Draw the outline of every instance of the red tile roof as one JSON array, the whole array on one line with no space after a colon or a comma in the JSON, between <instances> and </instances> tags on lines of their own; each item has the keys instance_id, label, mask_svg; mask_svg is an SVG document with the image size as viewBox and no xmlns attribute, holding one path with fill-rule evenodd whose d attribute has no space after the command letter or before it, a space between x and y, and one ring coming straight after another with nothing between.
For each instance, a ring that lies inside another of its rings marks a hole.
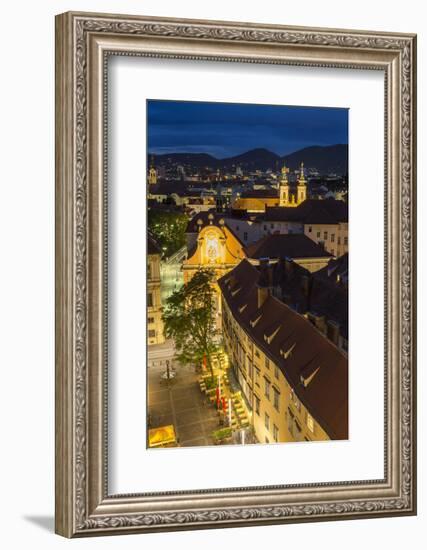
<instances>
[{"instance_id":1,"label":"red tile roof","mask_svg":"<svg viewBox=\"0 0 427 550\"><path fill-rule=\"evenodd\" d=\"M332 439L348 439L348 363L346 357L306 319L273 296L269 295L263 304L258 309L258 288L261 276L260 271L244 259L240 264L218 281L224 299L236 320L254 342L280 369L300 400L315 419ZM306 387L302 381L318 370ZM295 343L295 346L287 359L283 356ZM275 333L269 343L265 338ZM255 326L250 323L259 317ZM239 292L232 294L239 287Z\"/></svg>"}]
</instances>

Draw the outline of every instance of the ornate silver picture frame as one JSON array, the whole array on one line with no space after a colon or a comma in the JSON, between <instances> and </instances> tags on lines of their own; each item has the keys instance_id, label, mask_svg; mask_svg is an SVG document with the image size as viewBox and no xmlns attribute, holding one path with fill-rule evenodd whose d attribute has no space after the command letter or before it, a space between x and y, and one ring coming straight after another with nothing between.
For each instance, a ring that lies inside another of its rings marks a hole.
<instances>
[{"instance_id":1,"label":"ornate silver picture frame","mask_svg":"<svg viewBox=\"0 0 427 550\"><path fill-rule=\"evenodd\" d=\"M416 191L416 36L409 34L324 29L70 12L56 17L56 511L56 533L68 537L260 525L296 522L409 515L416 514L416 258ZM188 491L117 495L108 492L107 316L106 180L107 176L107 61L110 56L136 56L244 63L296 65L303 67L329 67L383 71L385 80L384 114L385 126L384 155L385 177L385 257L384 276L386 281L384 389L385 393L384 458L384 478L355 481Z\"/></svg>"}]
</instances>

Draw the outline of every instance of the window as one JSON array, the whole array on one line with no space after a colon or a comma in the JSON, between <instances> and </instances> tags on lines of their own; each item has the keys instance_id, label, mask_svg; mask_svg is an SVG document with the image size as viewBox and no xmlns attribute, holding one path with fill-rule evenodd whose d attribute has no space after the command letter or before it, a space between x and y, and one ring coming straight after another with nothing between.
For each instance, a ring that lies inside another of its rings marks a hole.
<instances>
[{"instance_id":1,"label":"window","mask_svg":"<svg viewBox=\"0 0 427 550\"><path fill-rule=\"evenodd\" d=\"M317 233L317 237L319 240L321 236L321 232L319 230Z\"/></svg>"},{"instance_id":2,"label":"window","mask_svg":"<svg viewBox=\"0 0 427 550\"><path fill-rule=\"evenodd\" d=\"M254 368L252 363L248 361L248 374L250 379L252 380L254 377Z\"/></svg>"},{"instance_id":3,"label":"window","mask_svg":"<svg viewBox=\"0 0 427 550\"><path fill-rule=\"evenodd\" d=\"M341 243L341 238L342 237L338 236L338 245L342 244Z\"/></svg>"},{"instance_id":4,"label":"window","mask_svg":"<svg viewBox=\"0 0 427 550\"><path fill-rule=\"evenodd\" d=\"M266 436L265 439L265 443L267 443L268 445L269 441L269 440Z\"/></svg>"},{"instance_id":5,"label":"window","mask_svg":"<svg viewBox=\"0 0 427 550\"><path fill-rule=\"evenodd\" d=\"M255 351L255 355L258 359L260 356L260 354L258 350L256 348Z\"/></svg>"},{"instance_id":6,"label":"window","mask_svg":"<svg viewBox=\"0 0 427 550\"><path fill-rule=\"evenodd\" d=\"M310 234L312 232L312 228L313 227L309 226L308 231Z\"/></svg>"},{"instance_id":7,"label":"window","mask_svg":"<svg viewBox=\"0 0 427 550\"><path fill-rule=\"evenodd\" d=\"M270 363L269 364L269 360L266 356L265 361L265 368L268 369L269 369Z\"/></svg>"},{"instance_id":8,"label":"window","mask_svg":"<svg viewBox=\"0 0 427 550\"><path fill-rule=\"evenodd\" d=\"M243 237L244 241L247 241L248 237L248 233L246 232L245 231Z\"/></svg>"},{"instance_id":9,"label":"window","mask_svg":"<svg viewBox=\"0 0 427 550\"><path fill-rule=\"evenodd\" d=\"M260 386L260 372L255 366L255 372L254 370L255 378L255 385Z\"/></svg>"},{"instance_id":10,"label":"window","mask_svg":"<svg viewBox=\"0 0 427 550\"><path fill-rule=\"evenodd\" d=\"M291 391L290 397L291 403L292 401L298 411L300 411L301 405L301 404L295 393L293 389Z\"/></svg>"},{"instance_id":11,"label":"window","mask_svg":"<svg viewBox=\"0 0 427 550\"><path fill-rule=\"evenodd\" d=\"M254 394L255 402L255 411L257 415L260 415L260 399L255 395Z\"/></svg>"},{"instance_id":12,"label":"window","mask_svg":"<svg viewBox=\"0 0 427 550\"><path fill-rule=\"evenodd\" d=\"M344 237L344 245L348 245L348 237Z\"/></svg>"},{"instance_id":13,"label":"window","mask_svg":"<svg viewBox=\"0 0 427 550\"><path fill-rule=\"evenodd\" d=\"M271 229L274 229L274 223L271 223L270 226Z\"/></svg>"},{"instance_id":14,"label":"window","mask_svg":"<svg viewBox=\"0 0 427 550\"><path fill-rule=\"evenodd\" d=\"M274 375L277 380L279 377L279 369L276 364L274 367Z\"/></svg>"},{"instance_id":15,"label":"window","mask_svg":"<svg viewBox=\"0 0 427 550\"><path fill-rule=\"evenodd\" d=\"M154 322L154 318L152 317L148 317L148 324L153 324Z\"/></svg>"},{"instance_id":16,"label":"window","mask_svg":"<svg viewBox=\"0 0 427 550\"><path fill-rule=\"evenodd\" d=\"M152 267L151 262L148 262L147 267L147 278L150 279L152 278Z\"/></svg>"},{"instance_id":17,"label":"window","mask_svg":"<svg viewBox=\"0 0 427 550\"><path fill-rule=\"evenodd\" d=\"M270 399L270 388L271 384L269 380L266 378L264 378L265 384L265 397L267 397L267 399Z\"/></svg>"},{"instance_id":18,"label":"window","mask_svg":"<svg viewBox=\"0 0 427 550\"><path fill-rule=\"evenodd\" d=\"M149 338L155 338L156 336L156 331L154 330L149 330L148 333Z\"/></svg>"},{"instance_id":19,"label":"window","mask_svg":"<svg viewBox=\"0 0 427 550\"><path fill-rule=\"evenodd\" d=\"M147 306L149 307L153 307L153 296L151 292L149 292L147 296Z\"/></svg>"},{"instance_id":20,"label":"window","mask_svg":"<svg viewBox=\"0 0 427 550\"><path fill-rule=\"evenodd\" d=\"M309 414L307 412L307 426L309 430L313 433L314 431L314 422L313 417Z\"/></svg>"},{"instance_id":21,"label":"window","mask_svg":"<svg viewBox=\"0 0 427 550\"><path fill-rule=\"evenodd\" d=\"M288 425L288 429L289 433L293 434L293 427L294 415L291 409L288 406L287 415Z\"/></svg>"},{"instance_id":22,"label":"window","mask_svg":"<svg viewBox=\"0 0 427 550\"><path fill-rule=\"evenodd\" d=\"M328 233L326 230L324 233L324 240L326 241L328 238Z\"/></svg>"},{"instance_id":23,"label":"window","mask_svg":"<svg viewBox=\"0 0 427 550\"><path fill-rule=\"evenodd\" d=\"M237 224L236 229L236 231L239 231L239 227Z\"/></svg>"},{"instance_id":24,"label":"window","mask_svg":"<svg viewBox=\"0 0 427 550\"><path fill-rule=\"evenodd\" d=\"M265 414L265 426L267 430L269 430L270 422L270 418L268 414L266 412Z\"/></svg>"},{"instance_id":25,"label":"window","mask_svg":"<svg viewBox=\"0 0 427 550\"><path fill-rule=\"evenodd\" d=\"M275 425L273 425L273 437L276 442L278 442L279 435L279 431L277 426Z\"/></svg>"},{"instance_id":26,"label":"window","mask_svg":"<svg viewBox=\"0 0 427 550\"><path fill-rule=\"evenodd\" d=\"M278 411L279 411L280 403L280 393L277 389L273 387L273 402L274 408Z\"/></svg>"},{"instance_id":27,"label":"window","mask_svg":"<svg viewBox=\"0 0 427 550\"><path fill-rule=\"evenodd\" d=\"M331 241L332 243L335 242L335 234L331 234Z\"/></svg>"}]
</instances>

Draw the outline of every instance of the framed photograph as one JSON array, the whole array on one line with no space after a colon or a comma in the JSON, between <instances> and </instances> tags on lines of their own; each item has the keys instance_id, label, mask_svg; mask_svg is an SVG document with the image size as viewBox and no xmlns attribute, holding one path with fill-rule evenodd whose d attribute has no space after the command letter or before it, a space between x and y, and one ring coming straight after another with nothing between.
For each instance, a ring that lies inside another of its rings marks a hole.
<instances>
[{"instance_id":1,"label":"framed photograph","mask_svg":"<svg viewBox=\"0 0 427 550\"><path fill-rule=\"evenodd\" d=\"M56 533L69 537L407 515L416 514L415 227L416 36L409 34L307 28L70 12L56 17Z\"/></svg>"}]
</instances>

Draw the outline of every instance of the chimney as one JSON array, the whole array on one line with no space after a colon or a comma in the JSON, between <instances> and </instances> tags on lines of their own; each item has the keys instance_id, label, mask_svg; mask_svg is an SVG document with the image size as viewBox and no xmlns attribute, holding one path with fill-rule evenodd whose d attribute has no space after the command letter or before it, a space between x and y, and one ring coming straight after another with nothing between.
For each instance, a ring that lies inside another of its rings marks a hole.
<instances>
[{"instance_id":1,"label":"chimney","mask_svg":"<svg viewBox=\"0 0 427 550\"><path fill-rule=\"evenodd\" d=\"M271 293L271 275L269 265L269 258L261 258L259 263L260 277L258 282L257 291L257 305L258 309L261 308L264 303Z\"/></svg>"}]
</instances>

